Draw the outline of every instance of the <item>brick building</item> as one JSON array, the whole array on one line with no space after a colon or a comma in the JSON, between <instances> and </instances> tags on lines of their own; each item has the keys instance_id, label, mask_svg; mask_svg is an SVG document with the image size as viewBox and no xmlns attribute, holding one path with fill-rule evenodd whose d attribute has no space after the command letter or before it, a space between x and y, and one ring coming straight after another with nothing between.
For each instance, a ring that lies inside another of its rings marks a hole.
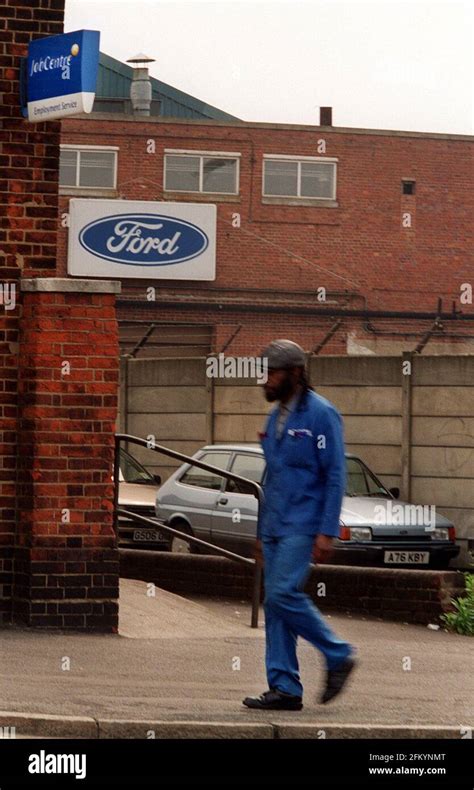
<instances>
[{"instance_id":1,"label":"brick building","mask_svg":"<svg viewBox=\"0 0 474 790\"><path fill-rule=\"evenodd\" d=\"M468 287L474 280L472 224L472 136L332 127L330 112L319 127L246 122L227 118L196 118L189 96L189 117L139 116L124 112L99 112L63 121L60 213L66 215L71 197L214 204L217 208L217 252L215 280L206 282L166 279L123 280L118 305L122 351L130 351L152 322L157 325L139 354L189 355L224 350L229 354L255 354L266 340L286 334L318 353L395 354L429 343L429 353L473 353L474 315ZM67 273L67 228L59 233L59 272ZM155 286L154 302L147 299L147 286ZM113 100L109 98L96 104L102 111ZM96 156L95 176L90 176Z\"/></svg>"}]
</instances>

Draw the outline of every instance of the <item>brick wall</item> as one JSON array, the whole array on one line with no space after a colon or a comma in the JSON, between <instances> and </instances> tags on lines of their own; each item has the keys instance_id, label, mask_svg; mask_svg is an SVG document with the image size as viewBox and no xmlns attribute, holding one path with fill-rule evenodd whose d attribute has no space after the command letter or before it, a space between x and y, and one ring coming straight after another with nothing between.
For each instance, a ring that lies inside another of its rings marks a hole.
<instances>
[{"instance_id":1,"label":"brick wall","mask_svg":"<svg viewBox=\"0 0 474 790\"><path fill-rule=\"evenodd\" d=\"M112 519L113 486L111 479L114 449L114 428L117 405L117 330L114 320L114 296L108 294L24 293L19 365L19 400L20 414L18 440L18 518L14 597L14 615L32 625L50 625L114 631L118 609L118 563Z\"/></svg>"},{"instance_id":2,"label":"brick wall","mask_svg":"<svg viewBox=\"0 0 474 790\"><path fill-rule=\"evenodd\" d=\"M0 158L1 173L0 184L0 206L4 220L2 228L0 259L4 277L48 275L56 271L56 240L58 201L57 193L58 171L59 121L30 125L22 118L19 105L19 58L27 55L27 46L30 39L63 33L64 0L4 0L0 14L2 25L0 32L1 103Z\"/></svg>"},{"instance_id":3,"label":"brick wall","mask_svg":"<svg viewBox=\"0 0 474 790\"><path fill-rule=\"evenodd\" d=\"M313 568L305 589L322 611L335 611L377 617L382 619L424 624L437 622L442 613L452 611L451 598L463 594L464 582L462 574L452 571L407 571L382 568L363 568L328 565L320 565ZM120 574L122 578L130 578L154 583L161 588L179 594L195 594L252 599L253 569L226 558L215 556L187 555L120 549Z\"/></svg>"},{"instance_id":4,"label":"brick wall","mask_svg":"<svg viewBox=\"0 0 474 790\"><path fill-rule=\"evenodd\" d=\"M118 352L114 283L71 282L57 277L57 237L59 149L59 122L31 124L22 117L19 104L19 67L30 40L63 32L64 0L4 0L0 13L0 284L15 284L16 304L13 310L0 310L0 622L14 620L30 625L117 631L118 562L112 523L112 485L113 438L117 406Z\"/></svg>"},{"instance_id":5,"label":"brick wall","mask_svg":"<svg viewBox=\"0 0 474 790\"><path fill-rule=\"evenodd\" d=\"M119 147L117 190L110 196L125 199L211 202L217 204L217 277L215 283L161 282L155 306L146 301L145 283L125 286L124 293L135 294L142 304L120 307L120 316L215 325L214 349L218 350L240 324L244 325L230 347L232 354L256 353L263 341L286 333L309 349L318 344L334 321L330 316L322 318L315 295L317 287L327 288L329 304L349 309L396 310L435 310L438 297L443 297L448 312L454 299L459 302L461 283L471 282L474 268L472 237L472 138L460 136L221 122L113 119L101 118L69 119L63 126L62 143L91 145L106 142ZM338 158L337 207L265 203L262 198L263 154L318 155L317 142L323 138L326 144L325 156ZM165 192L163 188L163 153L166 148L241 152L240 195L227 197ZM347 349L384 353L412 347L434 321L397 320L392 322L375 320L369 329L361 318L346 319L323 353L345 353ZM466 351L473 340L453 336L452 340L430 341L435 353L442 346L444 353ZM445 335L474 334L472 322L456 325L446 322ZM408 177L416 181L416 195L403 195L400 183ZM60 233L60 266L66 267L66 229ZM402 213L408 211L413 215L411 228L402 227ZM69 196L66 189L61 198L61 211L67 211ZM402 336L376 334L381 329L402 332ZM232 227L234 213L240 213L241 227ZM155 153L147 153L147 141L155 141ZM472 306L462 306L463 312L472 312Z\"/></svg>"},{"instance_id":6,"label":"brick wall","mask_svg":"<svg viewBox=\"0 0 474 790\"><path fill-rule=\"evenodd\" d=\"M29 125L21 117L19 105L19 58L26 55L28 42L33 38L61 33L63 29L64 0L3 0L0 14L0 282L15 285L17 308L7 311L0 303L0 458L1 480L0 509L0 620L10 616L15 518L16 441L17 421L17 380L18 362L17 353L19 318L19 278L25 274L36 275L53 273L56 266L56 238L58 205L57 188L58 170L57 163L60 127L58 123Z\"/></svg>"}]
</instances>

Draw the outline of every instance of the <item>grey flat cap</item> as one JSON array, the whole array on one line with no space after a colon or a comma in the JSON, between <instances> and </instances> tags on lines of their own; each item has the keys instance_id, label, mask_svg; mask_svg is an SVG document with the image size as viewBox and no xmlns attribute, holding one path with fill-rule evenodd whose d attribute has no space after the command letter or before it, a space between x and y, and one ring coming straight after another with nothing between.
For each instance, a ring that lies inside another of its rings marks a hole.
<instances>
[{"instance_id":1,"label":"grey flat cap","mask_svg":"<svg viewBox=\"0 0 474 790\"><path fill-rule=\"evenodd\" d=\"M306 355L301 346L291 340L285 339L278 339L271 342L262 352L261 357L268 359L268 369L289 369L295 367L304 367L306 364Z\"/></svg>"}]
</instances>

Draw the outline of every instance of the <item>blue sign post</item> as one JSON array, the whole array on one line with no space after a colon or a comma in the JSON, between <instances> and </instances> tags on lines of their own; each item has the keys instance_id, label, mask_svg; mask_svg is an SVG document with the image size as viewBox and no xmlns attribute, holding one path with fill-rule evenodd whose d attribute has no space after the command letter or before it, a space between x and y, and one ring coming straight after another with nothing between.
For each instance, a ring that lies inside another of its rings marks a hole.
<instances>
[{"instance_id":1,"label":"blue sign post","mask_svg":"<svg viewBox=\"0 0 474 790\"><path fill-rule=\"evenodd\" d=\"M39 122L78 114L91 112L95 95L99 58L99 45L100 35L99 31L84 30L35 40L29 43L27 63L27 103L28 121Z\"/></svg>"}]
</instances>

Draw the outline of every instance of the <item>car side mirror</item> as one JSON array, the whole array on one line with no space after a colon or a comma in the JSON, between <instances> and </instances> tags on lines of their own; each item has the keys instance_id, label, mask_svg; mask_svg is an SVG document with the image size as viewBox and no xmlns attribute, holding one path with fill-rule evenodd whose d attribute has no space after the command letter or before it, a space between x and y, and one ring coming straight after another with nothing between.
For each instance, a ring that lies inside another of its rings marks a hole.
<instances>
[{"instance_id":1,"label":"car side mirror","mask_svg":"<svg viewBox=\"0 0 474 790\"><path fill-rule=\"evenodd\" d=\"M160 485L162 481L162 479L160 475L158 474L154 474L153 477L157 485Z\"/></svg>"},{"instance_id":2,"label":"car side mirror","mask_svg":"<svg viewBox=\"0 0 474 790\"><path fill-rule=\"evenodd\" d=\"M389 491L395 499L398 499L400 495L400 489L397 487L393 487L389 489Z\"/></svg>"}]
</instances>

